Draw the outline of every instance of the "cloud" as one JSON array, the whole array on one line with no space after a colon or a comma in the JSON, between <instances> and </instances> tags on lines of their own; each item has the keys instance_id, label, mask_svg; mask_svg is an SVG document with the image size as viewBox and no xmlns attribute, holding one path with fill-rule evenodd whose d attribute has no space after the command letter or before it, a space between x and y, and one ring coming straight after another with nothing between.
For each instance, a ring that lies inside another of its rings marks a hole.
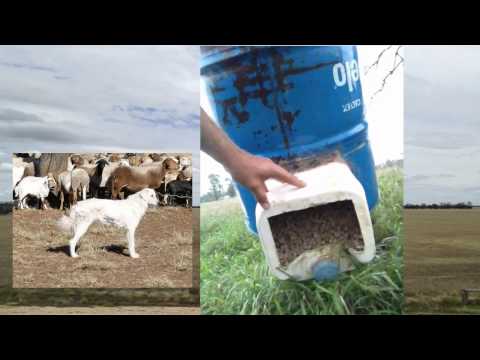
<instances>
[{"instance_id":1,"label":"cloud","mask_svg":"<svg viewBox=\"0 0 480 360\"><path fill-rule=\"evenodd\" d=\"M431 176L423 175L416 175L406 178L407 181L414 182L419 181L426 180L431 178Z\"/></svg>"},{"instance_id":2,"label":"cloud","mask_svg":"<svg viewBox=\"0 0 480 360\"><path fill-rule=\"evenodd\" d=\"M125 106L119 105L114 105L112 109L112 115L116 118L109 118L107 121L115 123L124 123L135 119L140 121L147 125L153 126L160 124L172 127L176 129L187 128L198 128L200 119L199 118L199 114L191 114L186 116L177 110L179 109L162 109L151 107L143 107L136 105L129 105Z\"/></svg>"},{"instance_id":3,"label":"cloud","mask_svg":"<svg viewBox=\"0 0 480 360\"><path fill-rule=\"evenodd\" d=\"M10 163L0 163L0 171L3 172L10 172L12 169L12 164Z\"/></svg>"},{"instance_id":4,"label":"cloud","mask_svg":"<svg viewBox=\"0 0 480 360\"><path fill-rule=\"evenodd\" d=\"M476 204L480 204L480 193L477 186L480 182L480 172L475 166L476 160L480 153L480 143L477 136L480 131L477 105L480 94L477 83L480 76L478 61L480 54L480 48L464 46L407 46L405 52L405 159L405 202L412 202L471 201Z\"/></svg>"},{"instance_id":5,"label":"cloud","mask_svg":"<svg viewBox=\"0 0 480 360\"><path fill-rule=\"evenodd\" d=\"M455 175L451 174L443 174L423 175L419 174L417 175L411 176L406 178L406 180L411 181L420 181L432 179L446 179L455 178Z\"/></svg>"},{"instance_id":6,"label":"cloud","mask_svg":"<svg viewBox=\"0 0 480 360\"><path fill-rule=\"evenodd\" d=\"M43 123L44 121L36 115L30 114L15 110L11 109L0 109L0 123L6 123L10 125L14 123Z\"/></svg>"},{"instance_id":7,"label":"cloud","mask_svg":"<svg viewBox=\"0 0 480 360\"><path fill-rule=\"evenodd\" d=\"M29 70L42 71L55 73L56 71L54 68L40 65L32 64L26 64L9 62L0 60L0 66L11 67L19 69L25 69Z\"/></svg>"},{"instance_id":8,"label":"cloud","mask_svg":"<svg viewBox=\"0 0 480 360\"><path fill-rule=\"evenodd\" d=\"M468 193L472 192L475 193L480 193L480 186L474 186L472 187L467 187L463 188L464 191Z\"/></svg>"},{"instance_id":9,"label":"cloud","mask_svg":"<svg viewBox=\"0 0 480 360\"><path fill-rule=\"evenodd\" d=\"M435 176L438 178L455 178L456 176L452 174L439 174Z\"/></svg>"},{"instance_id":10,"label":"cloud","mask_svg":"<svg viewBox=\"0 0 480 360\"><path fill-rule=\"evenodd\" d=\"M36 114L26 113L21 111L10 109L0 109L0 133L10 141L23 140L29 140L37 142L50 143L59 144L57 143L80 144L109 139L109 135L100 134L96 131L88 127L74 126L70 123L66 122L60 123L49 123Z\"/></svg>"}]
</instances>

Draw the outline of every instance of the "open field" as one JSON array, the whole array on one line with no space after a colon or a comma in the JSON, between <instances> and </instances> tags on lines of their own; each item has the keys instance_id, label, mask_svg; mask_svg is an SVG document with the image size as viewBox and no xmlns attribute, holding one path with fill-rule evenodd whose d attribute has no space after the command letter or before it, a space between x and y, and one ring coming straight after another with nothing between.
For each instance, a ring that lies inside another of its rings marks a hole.
<instances>
[{"instance_id":1,"label":"open field","mask_svg":"<svg viewBox=\"0 0 480 360\"><path fill-rule=\"evenodd\" d=\"M158 311L166 307L171 311L176 308L187 308L191 311L198 311L199 299L199 263L198 256L194 256L193 261L194 270L193 275L193 288L187 288L169 289L165 288L133 289L127 289L105 288L101 289L89 288L84 289L76 288L63 289L59 288L52 288L48 289L42 288L18 288L14 289L0 285L0 312L37 313L45 309L43 313L55 313L56 309L61 313L84 311L100 313L114 312L119 308L129 313L133 311L146 313ZM0 259L9 259L11 250L9 245L11 241L9 233L0 232ZM199 208L192 208L193 215L194 255L199 253ZM6 217L0 217L0 224L9 227L10 219ZM3 273L11 267L0 269Z\"/></svg>"},{"instance_id":2,"label":"open field","mask_svg":"<svg viewBox=\"0 0 480 360\"><path fill-rule=\"evenodd\" d=\"M377 243L377 257L370 265L359 265L354 271L341 275L338 281L322 283L313 281L303 282L280 281L275 278L269 273L258 238L249 233L244 224L244 218L238 198L202 204L201 219L201 305L203 314L398 314L402 313L403 299L402 274L403 270L403 173L398 167L378 171L381 200L373 214L375 235Z\"/></svg>"},{"instance_id":3,"label":"open field","mask_svg":"<svg viewBox=\"0 0 480 360\"><path fill-rule=\"evenodd\" d=\"M65 308L59 307L51 307L47 306L43 307L34 306L30 307L20 306L0 306L0 315L200 315L200 307L137 307L133 306L111 307L69 307Z\"/></svg>"},{"instance_id":4,"label":"open field","mask_svg":"<svg viewBox=\"0 0 480 360\"><path fill-rule=\"evenodd\" d=\"M0 287L9 285L11 282L11 241L10 243L11 235L11 215L0 215Z\"/></svg>"},{"instance_id":5,"label":"open field","mask_svg":"<svg viewBox=\"0 0 480 360\"><path fill-rule=\"evenodd\" d=\"M406 313L480 313L480 296L472 296L472 304L465 306L461 304L460 293L461 288L480 288L480 209L475 208L470 210L449 209L439 210L419 210L409 209L405 210L405 229L406 239L405 262L405 279Z\"/></svg>"},{"instance_id":6,"label":"open field","mask_svg":"<svg viewBox=\"0 0 480 360\"><path fill-rule=\"evenodd\" d=\"M79 258L72 259L69 255L68 240L72 236L61 232L56 228L56 222L62 215L61 211L52 209L43 211L34 209L14 210L13 217L13 287L28 288L147 288L155 287L168 288L192 287L192 209L177 207L163 207L147 211L136 232L136 250L140 255L140 259L133 259L128 256L125 231L117 228L98 224L92 225L79 244Z\"/></svg>"}]
</instances>

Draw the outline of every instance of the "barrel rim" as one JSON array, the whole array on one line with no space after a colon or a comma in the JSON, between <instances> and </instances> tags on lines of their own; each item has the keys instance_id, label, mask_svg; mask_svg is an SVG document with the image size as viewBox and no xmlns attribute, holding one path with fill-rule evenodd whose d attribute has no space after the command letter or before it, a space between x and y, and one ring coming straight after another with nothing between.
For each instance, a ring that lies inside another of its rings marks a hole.
<instances>
[{"instance_id":1,"label":"barrel rim","mask_svg":"<svg viewBox=\"0 0 480 360\"><path fill-rule=\"evenodd\" d=\"M201 69L213 64L233 58L250 52L253 50L257 50L272 47L270 46L226 46L224 45L218 46L200 46L200 67Z\"/></svg>"},{"instance_id":2,"label":"barrel rim","mask_svg":"<svg viewBox=\"0 0 480 360\"><path fill-rule=\"evenodd\" d=\"M202 45L200 48L200 72L202 76L205 75L206 68L235 58L239 56L245 55L253 51L258 51L264 49L280 47L291 48L295 47L302 48L340 48L351 47L356 48L356 45L283 45Z\"/></svg>"}]
</instances>

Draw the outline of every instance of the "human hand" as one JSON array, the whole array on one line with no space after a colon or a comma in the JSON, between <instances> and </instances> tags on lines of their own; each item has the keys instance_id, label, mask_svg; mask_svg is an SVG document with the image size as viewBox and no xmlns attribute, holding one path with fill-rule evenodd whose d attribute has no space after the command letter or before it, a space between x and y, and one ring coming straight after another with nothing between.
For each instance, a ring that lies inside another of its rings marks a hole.
<instances>
[{"instance_id":1,"label":"human hand","mask_svg":"<svg viewBox=\"0 0 480 360\"><path fill-rule=\"evenodd\" d=\"M268 190L265 184L266 179L273 178L284 183L299 187L304 187L305 183L269 159L252 155L244 151L235 145L222 130L218 128L202 108L201 110L201 149L223 165L236 181L250 190L256 198L258 203L266 210L269 206L268 199L266 194Z\"/></svg>"},{"instance_id":2,"label":"human hand","mask_svg":"<svg viewBox=\"0 0 480 360\"><path fill-rule=\"evenodd\" d=\"M235 157L235 161L231 162L227 169L235 180L250 190L254 195L257 201L264 209L268 209L270 205L268 201L267 194L268 190L264 182L271 178L275 179L281 182L290 184L297 187L304 187L306 184L301 180L296 177L280 166L276 164L270 159L253 155L242 151Z\"/></svg>"}]
</instances>

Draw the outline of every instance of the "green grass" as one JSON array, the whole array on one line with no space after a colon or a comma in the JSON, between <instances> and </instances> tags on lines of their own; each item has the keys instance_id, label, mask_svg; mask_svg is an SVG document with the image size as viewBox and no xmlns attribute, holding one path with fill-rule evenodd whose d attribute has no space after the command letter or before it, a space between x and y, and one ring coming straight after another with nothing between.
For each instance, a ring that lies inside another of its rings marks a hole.
<instances>
[{"instance_id":1,"label":"green grass","mask_svg":"<svg viewBox=\"0 0 480 360\"><path fill-rule=\"evenodd\" d=\"M373 214L378 257L369 265L359 265L354 271L344 274L336 281L327 283L282 281L275 278L269 273L258 238L250 234L245 227L243 214L237 199L225 200L213 203L202 204L201 219L201 298L202 314L401 314L403 303L403 219L402 215L403 193L403 173L399 168L382 169L378 174L379 186L381 199Z\"/></svg>"}]
</instances>

